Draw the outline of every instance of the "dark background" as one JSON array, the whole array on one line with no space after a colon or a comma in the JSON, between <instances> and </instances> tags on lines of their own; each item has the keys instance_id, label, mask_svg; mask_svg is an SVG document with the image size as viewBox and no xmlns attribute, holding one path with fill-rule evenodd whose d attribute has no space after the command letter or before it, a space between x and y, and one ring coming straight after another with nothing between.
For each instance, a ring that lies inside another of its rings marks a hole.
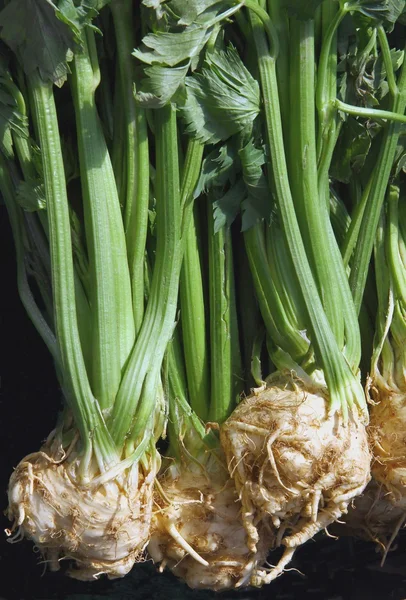
<instances>
[{"instance_id":1,"label":"dark background","mask_svg":"<svg viewBox=\"0 0 406 600\"><path fill-rule=\"evenodd\" d=\"M7 503L6 493L8 477L21 458L38 448L53 427L61 400L50 357L44 345L26 316L17 294L14 250L4 206L0 206L0 256L1 264L0 311L0 511L5 510ZM348 538L330 539L323 534L298 551L289 571L272 584L261 590L245 590L221 594L220 599L252 600L270 598L277 600L406 600L406 537L400 538L396 547L389 555L383 568L379 566L380 558L372 544ZM89 584L71 580L61 572L50 573L31 543L26 541L11 545L7 543L3 531L8 525L7 519L0 512L0 600L84 600L88 599L139 600L160 598L186 600L209 600L218 595L211 592L193 592L169 573L159 575L151 562L139 565L124 579L112 581L104 579Z\"/></svg>"}]
</instances>

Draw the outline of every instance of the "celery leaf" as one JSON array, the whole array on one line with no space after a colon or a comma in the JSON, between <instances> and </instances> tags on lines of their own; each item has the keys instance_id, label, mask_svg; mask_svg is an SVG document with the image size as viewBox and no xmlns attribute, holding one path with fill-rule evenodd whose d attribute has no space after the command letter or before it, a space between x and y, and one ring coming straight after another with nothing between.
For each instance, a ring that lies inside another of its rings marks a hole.
<instances>
[{"instance_id":1,"label":"celery leaf","mask_svg":"<svg viewBox=\"0 0 406 600\"><path fill-rule=\"evenodd\" d=\"M205 143L215 143L221 140L225 141L232 135L252 128L252 124L259 112L260 102L259 88L258 84L243 64L236 50L231 46L225 51L217 50L206 58L205 66L200 73L186 79L187 98L182 113L187 126L186 131Z\"/></svg>"},{"instance_id":2,"label":"celery leaf","mask_svg":"<svg viewBox=\"0 0 406 600\"><path fill-rule=\"evenodd\" d=\"M214 188L223 189L228 182L235 183L236 175L240 167L239 157L234 145L231 140L219 148L215 148L203 161L200 177L194 193L194 198L196 198L202 193L206 193Z\"/></svg>"},{"instance_id":3,"label":"celery leaf","mask_svg":"<svg viewBox=\"0 0 406 600\"><path fill-rule=\"evenodd\" d=\"M246 196L246 190L244 182L240 179L224 194L219 198L213 202L214 229L214 233L216 233L224 226L230 227L233 222L240 211L240 207Z\"/></svg>"},{"instance_id":4,"label":"celery leaf","mask_svg":"<svg viewBox=\"0 0 406 600\"><path fill-rule=\"evenodd\" d=\"M7 158L12 158L14 154L13 147L12 132L20 136L25 137L26 121L25 117L18 112L15 100L4 85L0 78L0 149Z\"/></svg>"},{"instance_id":5,"label":"celery leaf","mask_svg":"<svg viewBox=\"0 0 406 600\"><path fill-rule=\"evenodd\" d=\"M224 4L224 0L188 0L186 3L185 0L172 0L169 5L178 18L178 25L190 25L195 22L202 15L207 16L207 11L210 9L217 9L217 5Z\"/></svg>"},{"instance_id":6,"label":"celery leaf","mask_svg":"<svg viewBox=\"0 0 406 600\"><path fill-rule=\"evenodd\" d=\"M160 32L147 34L143 39L140 49L135 49L132 54L138 59L143 62L152 65L157 64L164 66L173 67L189 60L199 55L211 35L212 28L190 26L181 32Z\"/></svg>"},{"instance_id":7,"label":"celery leaf","mask_svg":"<svg viewBox=\"0 0 406 600\"><path fill-rule=\"evenodd\" d=\"M90 25L93 18L97 16L99 10L106 4L110 2L110 0L83 0L77 7L74 3L74 0L58 0L58 10L57 17L69 27L78 46L81 46L81 35L84 27Z\"/></svg>"},{"instance_id":8,"label":"celery leaf","mask_svg":"<svg viewBox=\"0 0 406 600\"><path fill-rule=\"evenodd\" d=\"M49 80L60 85L65 81L68 71L67 63L72 57L71 51L76 47L75 35L71 28L61 19L62 13L51 0L12 0L0 13L0 36L9 47L18 55L27 74L32 74L37 68L43 80Z\"/></svg>"},{"instance_id":9,"label":"celery leaf","mask_svg":"<svg viewBox=\"0 0 406 600\"><path fill-rule=\"evenodd\" d=\"M344 183L348 183L355 173L359 173L365 162L366 158L371 146L371 137L366 127L353 117L349 117L343 127L334 151L331 173L332 177Z\"/></svg>"},{"instance_id":10,"label":"celery leaf","mask_svg":"<svg viewBox=\"0 0 406 600\"><path fill-rule=\"evenodd\" d=\"M155 65L145 68L144 72L147 77L141 81L140 89L137 90L135 94L136 101L141 105L150 108L160 108L166 104L176 96L178 96L184 88L185 79L189 66L189 62L186 66L167 67Z\"/></svg>"},{"instance_id":11,"label":"celery leaf","mask_svg":"<svg viewBox=\"0 0 406 600\"><path fill-rule=\"evenodd\" d=\"M272 203L271 195L265 175L262 168L266 161L263 149L256 147L252 139L236 153L235 140L231 140L220 148L215 150L207 156L203 164L201 176L195 193L195 197L204 192L208 193L214 200L213 204L215 232L225 226L229 227L240 212L242 221L241 230L245 231L260 221L270 217Z\"/></svg>"},{"instance_id":12,"label":"celery leaf","mask_svg":"<svg viewBox=\"0 0 406 600\"><path fill-rule=\"evenodd\" d=\"M394 23L398 19L405 7L405 0L357 0L348 3L346 8L349 12L356 11L374 20L385 20Z\"/></svg>"},{"instance_id":13,"label":"celery leaf","mask_svg":"<svg viewBox=\"0 0 406 600\"><path fill-rule=\"evenodd\" d=\"M271 209L271 195L266 178L262 169L266 161L264 151L260 148L256 147L251 139L239 152L242 168L243 178L246 188L246 197L242 203L242 231L246 231L260 221L270 217Z\"/></svg>"}]
</instances>

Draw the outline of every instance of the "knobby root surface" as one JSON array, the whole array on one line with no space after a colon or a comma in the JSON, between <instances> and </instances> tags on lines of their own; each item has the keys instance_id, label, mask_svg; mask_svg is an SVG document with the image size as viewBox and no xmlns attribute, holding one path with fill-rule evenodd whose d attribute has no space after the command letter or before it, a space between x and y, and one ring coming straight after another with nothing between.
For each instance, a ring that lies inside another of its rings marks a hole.
<instances>
[{"instance_id":1,"label":"knobby root surface","mask_svg":"<svg viewBox=\"0 0 406 600\"><path fill-rule=\"evenodd\" d=\"M386 488L386 500L396 508L406 513L406 394L382 392L377 398L377 403L372 406L370 412L370 423L368 429L373 459L371 471L375 480Z\"/></svg>"},{"instance_id":2,"label":"knobby root surface","mask_svg":"<svg viewBox=\"0 0 406 600\"><path fill-rule=\"evenodd\" d=\"M62 559L71 559L75 565L68 571L70 576L82 580L93 580L106 573L111 578L122 577L130 571L135 562L142 560L144 549L149 539L153 499L153 487L156 473L153 468L146 473L141 465L133 465L114 481L95 487L81 485L78 475L79 464L76 459L56 460L56 453L47 446L40 451L25 457L17 467L10 478L8 494L9 500L8 517L14 524L9 534L11 542L26 537L35 543L52 570L58 570Z\"/></svg>"},{"instance_id":3,"label":"knobby root surface","mask_svg":"<svg viewBox=\"0 0 406 600\"><path fill-rule=\"evenodd\" d=\"M217 471L211 470L205 473L200 469L186 464L182 466L174 465L166 470L160 478L163 494L157 500L154 522L154 529L148 548L150 554L155 562L161 564L160 569L169 568L192 588L212 589L216 591L236 588L257 583L258 568L265 562L269 544L270 532L264 527L260 528L261 539L255 552L251 552L247 545L247 535L242 522L241 507L234 483L229 477L225 467Z\"/></svg>"},{"instance_id":4,"label":"knobby root surface","mask_svg":"<svg viewBox=\"0 0 406 600\"><path fill-rule=\"evenodd\" d=\"M226 457L230 474L234 479L243 508L244 523L248 536L248 547L254 552L259 539L258 524L263 518L270 519L276 531L275 546L283 545L286 549L282 559L264 578L265 584L282 573L292 557L294 550L346 513L349 505L355 497L362 493L370 478L370 455L365 427L360 416L356 412L351 415L348 423L344 424L339 414L329 415L327 398L321 394L309 392L299 385L284 380L279 383L247 398L236 409L221 429L221 441Z\"/></svg>"}]
</instances>

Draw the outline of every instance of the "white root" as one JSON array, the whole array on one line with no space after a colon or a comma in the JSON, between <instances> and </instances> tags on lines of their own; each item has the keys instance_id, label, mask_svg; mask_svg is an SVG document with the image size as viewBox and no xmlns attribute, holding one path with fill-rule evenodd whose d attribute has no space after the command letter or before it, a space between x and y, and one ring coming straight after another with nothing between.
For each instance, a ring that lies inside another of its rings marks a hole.
<instances>
[{"instance_id":1,"label":"white root","mask_svg":"<svg viewBox=\"0 0 406 600\"><path fill-rule=\"evenodd\" d=\"M153 489L155 478L159 465L156 458L150 460L149 471L140 462L124 470L119 479L97 486L81 485L79 476L80 464L74 453L66 455L54 444L22 459L10 479L8 494L9 498L8 517L14 524L10 533L17 531L10 539L16 542L17 536L31 539L39 549L52 570L58 570L60 560L67 558L75 563L68 573L76 579L93 580L104 574L111 578L122 577L130 571L135 562L142 560L144 550L149 538L152 515ZM63 460L53 458L62 455Z\"/></svg>"},{"instance_id":2,"label":"white root","mask_svg":"<svg viewBox=\"0 0 406 600\"><path fill-rule=\"evenodd\" d=\"M270 581L281 574L292 557L295 549L340 518L354 498L363 491L370 478L370 458L367 437L362 417L355 413L351 415L348 423L344 424L339 414L329 415L327 399L318 391L308 392L296 383L281 380L259 394L252 395L239 405L221 429L221 442L226 455L229 471L233 477L244 509L243 518L248 537L248 546L254 551L258 538L258 524L264 519L270 519L278 532L274 537L275 545L282 544L287 548L278 564L260 577L263 583Z\"/></svg>"},{"instance_id":3,"label":"white root","mask_svg":"<svg viewBox=\"0 0 406 600\"><path fill-rule=\"evenodd\" d=\"M166 527L167 532L179 546L195 560L200 564L206 567L209 566L209 563L199 555L177 530L173 523L169 523Z\"/></svg>"}]
</instances>

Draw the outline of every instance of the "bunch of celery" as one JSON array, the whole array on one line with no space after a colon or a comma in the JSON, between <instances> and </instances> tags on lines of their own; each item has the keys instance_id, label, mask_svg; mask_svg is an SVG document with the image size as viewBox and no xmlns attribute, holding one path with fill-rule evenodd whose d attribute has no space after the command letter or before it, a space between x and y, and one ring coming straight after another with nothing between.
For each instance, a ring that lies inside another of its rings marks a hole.
<instances>
[{"instance_id":1,"label":"bunch of celery","mask_svg":"<svg viewBox=\"0 0 406 600\"><path fill-rule=\"evenodd\" d=\"M14 522L8 534L15 540L25 535L35 542L55 570L63 557L75 560L74 578L93 579L106 572L110 577L125 575L142 555L150 536L154 483L161 460L154 443L164 433L166 410L161 381L161 364L175 325L184 220L190 207L180 191L177 116L171 105L156 111L150 124L154 131L153 151L149 150L146 113L136 106L133 95L134 12L131 0L112 3L110 17L100 1L82 3L11 0L0 13L1 38L13 52L2 46L2 72L1 79L3 118L0 188L10 217L16 248L19 292L25 308L53 356L65 403L56 427L40 450L24 458L10 477L8 517ZM148 224L152 207L156 219L153 274L146 303L145 273ZM156 179L153 207L150 200L150 181L153 173ZM110 43L114 47L113 62L105 65ZM187 179L200 166L198 161L182 175ZM116 90L114 98L109 79L115 74ZM109 22L102 40L103 14Z\"/></svg>"},{"instance_id":2,"label":"bunch of celery","mask_svg":"<svg viewBox=\"0 0 406 600\"><path fill-rule=\"evenodd\" d=\"M187 126L186 132L207 144L219 146L206 158L200 189L213 196L216 229L231 224L241 210L241 222L254 285L266 331L270 360L278 369L254 395L241 403L221 429L221 441L241 500L248 547L255 553L262 523L270 519L274 528L274 545L285 544L286 550L277 567L261 578L266 582L280 574L298 546L341 516L369 481L369 454L365 426L367 419L366 401L360 378L361 340L357 314L370 257L359 275L355 265L349 278L330 220L330 172L334 151L347 113L359 118L402 120L398 106L390 111L373 110L337 99L337 30L341 22L365 17L373 41L379 31L383 47L386 39L381 22L394 23L404 7L384 3L371 7L362 2L332 4L270 3L268 13L262 3L248 3L236 15L237 28L229 36L237 44L243 35L249 49L244 58L251 74L260 78L262 95L234 48L226 45L227 31L213 30L203 62L190 61L191 40L195 45L203 23L208 24L208 14L195 5L193 17L177 3L170 3L157 9L158 31L145 37L136 57L149 64L139 101L151 106L170 101L176 102ZM355 226L346 245L347 254L353 251ZM387 72L392 61L383 48L382 55ZM376 172L384 178L379 157ZM252 41L256 48L256 58L252 52ZM256 341L258 355L262 343ZM314 68L317 63L317 84Z\"/></svg>"},{"instance_id":3,"label":"bunch of celery","mask_svg":"<svg viewBox=\"0 0 406 600\"><path fill-rule=\"evenodd\" d=\"M31 537L55 569L63 557L77 561L73 577L124 576L145 551L192 586L217 590L268 583L281 574L298 547L341 517L369 482L371 458L366 427L369 416L362 382L372 358L370 391L380 403L371 409L372 470L376 480L391 492L399 526L404 516L403 441L392 433L404 429L404 332L405 312L404 133L406 94L404 54L391 43L404 33L404 0L303 1L279 0L143 0L12 0L0 3L1 72L0 190L5 201L15 240L20 298L52 354L66 405L42 450L24 458L10 478L8 515L13 522L10 538ZM281 547L274 567L266 563L268 551Z\"/></svg>"}]
</instances>

